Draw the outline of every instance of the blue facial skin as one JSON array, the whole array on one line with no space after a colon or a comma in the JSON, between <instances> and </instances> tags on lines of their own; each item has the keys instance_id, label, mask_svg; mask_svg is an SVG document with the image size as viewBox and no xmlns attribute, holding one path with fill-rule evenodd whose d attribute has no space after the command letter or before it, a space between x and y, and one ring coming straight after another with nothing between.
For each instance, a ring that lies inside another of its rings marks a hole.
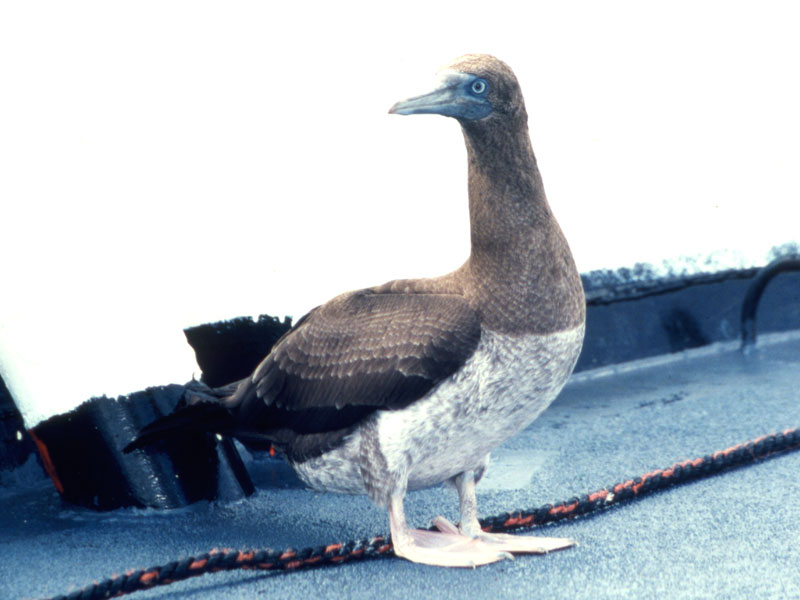
<instances>
[{"instance_id":1,"label":"blue facial skin","mask_svg":"<svg viewBox=\"0 0 800 600\"><path fill-rule=\"evenodd\" d=\"M489 84L485 79L466 73L448 73L443 78L439 87L429 93L398 102L390 109L390 113L405 115L416 114L437 114L469 121L485 118L493 112L493 107L487 97L490 90Z\"/></svg>"}]
</instances>

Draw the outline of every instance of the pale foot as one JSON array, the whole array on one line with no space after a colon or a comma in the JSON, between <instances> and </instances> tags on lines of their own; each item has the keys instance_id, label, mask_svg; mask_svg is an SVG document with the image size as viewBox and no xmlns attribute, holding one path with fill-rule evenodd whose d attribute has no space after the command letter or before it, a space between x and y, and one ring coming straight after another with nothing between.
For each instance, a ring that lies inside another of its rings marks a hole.
<instances>
[{"instance_id":1,"label":"pale foot","mask_svg":"<svg viewBox=\"0 0 800 600\"><path fill-rule=\"evenodd\" d=\"M490 543L458 533L435 532L427 530L408 529L399 535L393 535L392 539L395 554L413 562L437 566L452 567L474 567L497 562L514 556Z\"/></svg>"},{"instance_id":2,"label":"pale foot","mask_svg":"<svg viewBox=\"0 0 800 600\"><path fill-rule=\"evenodd\" d=\"M478 530L473 536L469 536L449 521L440 515L433 520L434 526L441 532L453 535L459 535L480 541L499 552L526 554L545 554L552 551L564 549L575 545L574 541L567 538L538 537L496 533L489 533Z\"/></svg>"},{"instance_id":3,"label":"pale foot","mask_svg":"<svg viewBox=\"0 0 800 600\"><path fill-rule=\"evenodd\" d=\"M477 517L474 476L469 470L454 479L459 493L461 512L461 528L457 527L442 517L438 517L433 521L438 531L410 529L407 524L403 506L404 487L389 497L388 505L391 536L395 554L413 562L446 567L475 567L496 562L513 557L511 553L522 553L543 554L575 545L572 540L561 538L544 538L487 533L482 531Z\"/></svg>"}]
</instances>

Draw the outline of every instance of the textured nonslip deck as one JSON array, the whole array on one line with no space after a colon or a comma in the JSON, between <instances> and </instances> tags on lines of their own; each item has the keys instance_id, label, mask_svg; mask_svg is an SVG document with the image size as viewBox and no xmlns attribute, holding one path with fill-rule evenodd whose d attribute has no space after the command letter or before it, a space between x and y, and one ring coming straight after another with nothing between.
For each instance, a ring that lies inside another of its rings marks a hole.
<instances>
[{"instance_id":1,"label":"textured nonslip deck","mask_svg":"<svg viewBox=\"0 0 800 600\"><path fill-rule=\"evenodd\" d=\"M544 557L524 557L472 570L430 568L391 558L294 573L229 572L213 574L134 595L141 598L342 597L524 597L575 598L662 596L699 598L799 597L800 578L792 566L800 562L799 453L791 453L682 486L585 518L539 529L540 535L572 537L580 546ZM800 424L800 335L763 336L757 356L745 358L729 347L716 347L576 376L538 421L496 451L488 473L479 486L482 514L486 515L566 499L681 460L700 456L764 434ZM175 511L120 510L102 514L63 506L49 484L29 466L30 481L6 482L0 492L0 598L32 598L64 593L110 575L220 548L302 547L371 536L388 530L384 513L360 497L318 493L304 489L281 462L259 458L249 464L260 490L250 500L196 505ZM437 488L408 495L408 519L419 526L440 507L454 507L449 489Z\"/></svg>"}]
</instances>

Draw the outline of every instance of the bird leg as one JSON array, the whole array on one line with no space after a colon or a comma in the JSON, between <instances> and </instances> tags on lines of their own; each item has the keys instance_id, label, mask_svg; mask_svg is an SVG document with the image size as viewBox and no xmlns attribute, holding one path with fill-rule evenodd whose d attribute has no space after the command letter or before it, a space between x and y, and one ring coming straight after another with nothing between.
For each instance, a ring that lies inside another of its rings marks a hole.
<instances>
[{"instance_id":1,"label":"bird leg","mask_svg":"<svg viewBox=\"0 0 800 600\"><path fill-rule=\"evenodd\" d=\"M481 528L477 516L476 486L473 471L468 471L455 476L455 484L459 495L461 520L458 528L441 516L434 519L434 524L441 532L457 533L479 541L498 552L511 553L530 553L541 554L566 548L574 545L574 541L564 538L548 538L484 532Z\"/></svg>"},{"instance_id":2,"label":"bird leg","mask_svg":"<svg viewBox=\"0 0 800 600\"><path fill-rule=\"evenodd\" d=\"M395 554L414 562L438 566L459 567L474 567L499 561L508 558L513 558L512 553L531 553L542 554L572 546L574 541L563 538L547 538L501 534L493 534L482 531L477 516L477 507L474 474L471 470L454 478L460 501L461 525L457 527L442 517L434 518L434 524L438 531L412 529L408 527L405 517L403 503L404 493L394 493L389 502L390 529Z\"/></svg>"},{"instance_id":3,"label":"bird leg","mask_svg":"<svg viewBox=\"0 0 800 600\"><path fill-rule=\"evenodd\" d=\"M475 567L512 557L506 552L495 548L478 539L464 535L452 526L452 530L438 531L411 529L407 525L404 513L402 493L391 496L389 505L390 531L395 554L414 562L437 566L456 567Z\"/></svg>"}]
</instances>

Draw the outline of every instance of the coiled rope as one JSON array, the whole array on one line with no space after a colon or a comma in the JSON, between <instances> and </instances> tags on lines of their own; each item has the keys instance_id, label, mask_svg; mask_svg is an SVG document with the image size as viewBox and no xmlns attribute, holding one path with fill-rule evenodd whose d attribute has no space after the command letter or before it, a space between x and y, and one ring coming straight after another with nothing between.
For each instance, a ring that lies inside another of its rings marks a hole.
<instances>
[{"instance_id":1,"label":"coiled rope","mask_svg":"<svg viewBox=\"0 0 800 600\"><path fill-rule=\"evenodd\" d=\"M800 430L796 428L767 435L695 459L678 462L667 468L655 470L579 497L529 510L519 510L482 519L481 524L485 531L501 532L529 528L586 515L645 496L655 491L705 477L771 456L800 448ZM207 553L109 578L65 595L54 596L48 600L92 600L110 598L179 581L209 573L239 569L295 571L329 565L340 565L350 561L393 556L391 541L382 535L370 539L356 540L297 550L292 549L278 550L269 549L249 550L213 550Z\"/></svg>"}]
</instances>

